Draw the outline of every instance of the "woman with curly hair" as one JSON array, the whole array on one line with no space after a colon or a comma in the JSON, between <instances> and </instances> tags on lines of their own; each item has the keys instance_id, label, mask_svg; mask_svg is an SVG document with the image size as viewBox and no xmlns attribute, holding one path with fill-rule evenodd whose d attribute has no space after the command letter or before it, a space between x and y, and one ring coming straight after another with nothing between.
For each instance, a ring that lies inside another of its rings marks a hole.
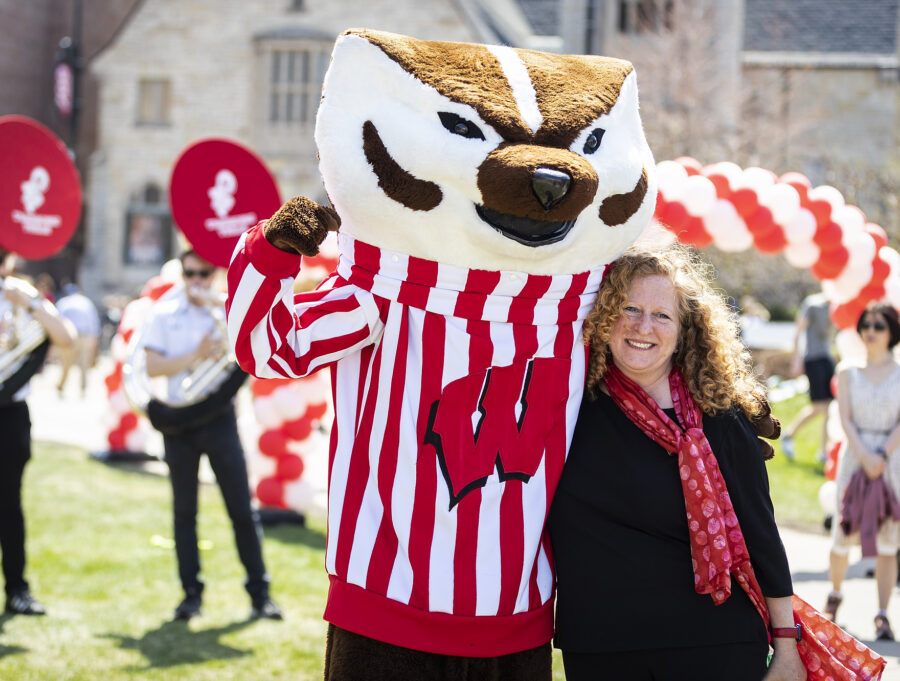
<instances>
[{"instance_id":1,"label":"woman with curly hair","mask_svg":"<svg viewBox=\"0 0 900 681\"><path fill-rule=\"evenodd\" d=\"M562 649L567 679L748 680L805 679L791 607L792 584L786 556L775 522L761 444L754 423L771 422L764 390L753 374L749 355L739 339L737 321L711 283L707 268L684 247L676 245L661 249L638 245L628 250L607 274L584 328L584 341L591 346L587 386L568 459L551 508L550 524L558 581L556 646ZM776 653L767 671L770 633Z\"/></svg>"}]
</instances>

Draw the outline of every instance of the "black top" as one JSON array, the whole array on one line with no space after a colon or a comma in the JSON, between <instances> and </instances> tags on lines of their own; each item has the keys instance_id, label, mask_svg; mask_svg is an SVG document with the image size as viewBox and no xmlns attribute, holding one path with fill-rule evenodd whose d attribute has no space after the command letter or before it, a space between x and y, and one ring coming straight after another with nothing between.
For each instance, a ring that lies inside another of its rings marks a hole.
<instances>
[{"instance_id":1,"label":"black top","mask_svg":"<svg viewBox=\"0 0 900 681\"><path fill-rule=\"evenodd\" d=\"M766 640L762 619L737 581L732 578L732 594L722 605L716 606L710 596L695 593L685 505L676 459L639 430L605 393L594 400L584 397L569 455L550 511L550 527L558 581L555 646L571 652L591 653L705 645ZM715 454L740 523L757 578L766 597L785 597L794 593L786 556L775 522L764 460L752 426L741 411L729 411L703 419L704 432ZM675 421L674 409L665 411Z\"/></svg>"}]
</instances>

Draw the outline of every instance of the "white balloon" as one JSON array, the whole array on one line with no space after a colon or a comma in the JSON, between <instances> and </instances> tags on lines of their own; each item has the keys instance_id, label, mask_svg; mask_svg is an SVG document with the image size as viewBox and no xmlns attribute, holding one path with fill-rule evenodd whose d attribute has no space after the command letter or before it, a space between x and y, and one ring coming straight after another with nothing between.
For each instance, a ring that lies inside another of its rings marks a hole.
<instances>
[{"instance_id":1,"label":"white balloon","mask_svg":"<svg viewBox=\"0 0 900 681\"><path fill-rule=\"evenodd\" d=\"M161 267L159 276L165 281L172 283L178 283L183 281L182 274L182 267L179 259L170 259Z\"/></svg>"},{"instance_id":2,"label":"white balloon","mask_svg":"<svg viewBox=\"0 0 900 681\"><path fill-rule=\"evenodd\" d=\"M270 430L279 428L285 420L276 409L271 395L267 396L256 396L253 400L253 409L256 416L257 420L264 430Z\"/></svg>"},{"instance_id":3,"label":"white balloon","mask_svg":"<svg viewBox=\"0 0 900 681\"><path fill-rule=\"evenodd\" d=\"M316 490L313 484L306 480L303 474L299 479L290 482L285 485L284 499L289 508L300 513L307 513L311 507L316 494Z\"/></svg>"},{"instance_id":4,"label":"white balloon","mask_svg":"<svg viewBox=\"0 0 900 681\"><path fill-rule=\"evenodd\" d=\"M878 254L879 258L887 263L890 267L890 272L900 274L900 254L894 249L888 246L885 246L879 249Z\"/></svg>"},{"instance_id":5,"label":"white balloon","mask_svg":"<svg viewBox=\"0 0 900 681\"><path fill-rule=\"evenodd\" d=\"M851 205L844 205L832 211L832 220L841 225L845 232L863 232L866 223L865 216L859 208Z\"/></svg>"},{"instance_id":6,"label":"white balloon","mask_svg":"<svg viewBox=\"0 0 900 681\"><path fill-rule=\"evenodd\" d=\"M827 430L826 437L830 443L842 442L846 439L844 431L841 424L837 400L833 400L828 404L827 415Z\"/></svg>"},{"instance_id":7,"label":"white balloon","mask_svg":"<svg viewBox=\"0 0 900 681\"><path fill-rule=\"evenodd\" d=\"M742 187L753 189L757 195L774 184L777 178L771 171L757 167L751 167L743 170L735 188Z\"/></svg>"},{"instance_id":8,"label":"white balloon","mask_svg":"<svg viewBox=\"0 0 900 681\"><path fill-rule=\"evenodd\" d=\"M705 167L702 171L703 175L708 176L714 174L723 176L728 179L729 186L733 189L737 188L740 177L741 178L743 171L737 164L730 162L720 162Z\"/></svg>"},{"instance_id":9,"label":"white balloon","mask_svg":"<svg viewBox=\"0 0 900 681\"><path fill-rule=\"evenodd\" d=\"M810 241L789 243L783 252L786 259L792 266L799 268L806 268L811 266L817 262L820 254L820 250L814 242Z\"/></svg>"},{"instance_id":10,"label":"white balloon","mask_svg":"<svg viewBox=\"0 0 900 681\"><path fill-rule=\"evenodd\" d=\"M856 262L865 262L871 264L876 254L876 247L875 240L867 233L861 230L853 231L852 228L849 230L845 230L842 242L848 252L850 259L848 266L852 266Z\"/></svg>"},{"instance_id":11,"label":"white balloon","mask_svg":"<svg viewBox=\"0 0 900 681\"><path fill-rule=\"evenodd\" d=\"M828 516L832 516L834 523L839 520L834 517L837 512L837 487L835 482L831 480L827 480L821 486L818 493L818 499L823 512Z\"/></svg>"},{"instance_id":12,"label":"white balloon","mask_svg":"<svg viewBox=\"0 0 900 681\"><path fill-rule=\"evenodd\" d=\"M863 362L866 356L865 346L854 327L839 330L835 337L835 346L839 355L841 362L846 362L852 364L857 364Z\"/></svg>"},{"instance_id":13,"label":"white balloon","mask_svg":"<svg viewBox=\"0 0 900 681\"><path fill-rule=\"evenodd\" d=\"M657 182L658 190L662 193L665 200L670 201L680 199L688 176L687 172L684 167L673 161L666 160L657 164Z\"/></svg>"},{"instance_id":14,"label":"white balloon","mask_svg":"<svg viewBox=\"0 0 900 681\"><path fill-rule=\"evenodd\" d=\"M845 202L841 193L834 187L827 185L821 185L809 190L807 196L810 201L819 201L823 200L830 204L832 208L832 217L836 211L844 206Z\"/></svg>"},{"instance_id":15,"label":"white balloon","mask_svg":"<svg viewBox=\"0 0 900 681\"><path fill-rule=\"evenodd\" d=\"M272 403L275 411L280 415L282 421L292 421L302 416L305 411L306 405L305 401L298 398L297 392L292 383L276 389L271 395Z\"/></svg>"},{"instance_id":16,"label":"white balloon","mask_svg":"<svg viewBox=\"0 0 900 681\"><path fill-rule=\"evenodd\" d=\"M708 212L717 199L715 187L709 179L701 175L694 175L686 179L681 197L681 201L690 214L698 217L703 215Z\"/></svg>"},{"instance_id":17,"label":"white balloon","mask_svg":"<svg viewBox=\"0 0 900 681\"><path fill-rule=\"evenodd\" d=\"M834 294L827 297L835 303L840 304L851 301L859 295L862 290L871 280L873 272L871 261L859 260L854 263L852 260L832 282ZM823 280L823 289L825 283Z\"/></svg>"},{"instance_id":18,"label":"white balloon","mask_svg":"<svg viewBox=\"0 0 900 681\"><path fill-rule=\"evenodd\" d=\"M115 414L120 416L131 411L132 411L131 407L125 396L124 391L120 388L108 396L107 403L111 411Z\"/></svg>"},{"instance_id":19,"label":"white balloon","mask_svg":"<svg viewBox=\"0 0 900 681\"><path fill-rule=\"evenodd\" d=\"M801 208L799 193L790 185L781 183L776 183L758 192L758 200L761 206L765 206L772 212L773 220L786 230L786 226Z\"/></svg>"},{"instance_id":20,"label":"white balloon","mask_svg":"<svg viewBox=\"0 0 900 681\"><path fill-rule=\"evenodd\" d=\"M804 208L800 208L783 224L784 228L785 236L789 244L797 244L811 241L815 234L817 226L815 218L812 212Z\"/></svg>"},{"instance_id":21,"label":"white balloon","mask_svg":"<svg viewBox=\"0 0 900 681\"><path fill-rule=\"evenodd\" d=\"M723 251L736 252L745 250L753 245L753 238L746 225L730 201L723 199L717 199L708 213L703 217L704 225L707 231L713 238L714 244Z\"/></svg>"},{"instance_id":22,"label":"white balloon","mask_svg":"<svg viewBox=\"0 0 900 681\"><path fill-rule=\"evenodd\" d=\"M900 276L893 276L893 274L884 281L885 292L885 299L892 305L900 311Z\"/></svg>"},{"instance_id":23,"label":"white balloon","mask_svg":"<svg viewBox=\"0 0 900 681\"><path fill-rule=\"evenodd\" d=\"M134 452L140 452L144 451L146 446L148 433L143 429L138 427L127 432L125 436L125 447L127 451Z\"/></svg>"},{"instance_id":24,"label":"white balloon","mask_svg":"<svg viewBox=\"0 0 900 681\"><path fill-rule=\"evenodd\" d=\"M248 468L248 473L253 489L257 485L260 480L274 476L276 470L277 462L275 458L266 456L261 454L256 446L246 449Z\"/></svg>"}]
</instances>

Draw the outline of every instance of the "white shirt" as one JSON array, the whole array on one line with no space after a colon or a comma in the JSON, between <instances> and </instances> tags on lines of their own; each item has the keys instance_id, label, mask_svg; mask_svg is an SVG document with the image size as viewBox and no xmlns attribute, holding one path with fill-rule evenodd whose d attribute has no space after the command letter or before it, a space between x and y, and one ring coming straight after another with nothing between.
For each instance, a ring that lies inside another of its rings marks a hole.
<instances>
[{"instance_id":1,"label":"white shirt","mask_svg":"<svg viewBox=\"0 0 900 681\"><path fill-rule=\"evenodd\" d=\"M0 355L9 349L7 343L9 339L7 334L11 332L17 335L23 332L29 320L28 316L24 314L18 313L14 305L9 301L1 289L0 292ZM13 397L11 401L24 401L30 392L30 381L20 388Z\"/></svg>"},{"instance_id":2,"label":"white shirt","mask_svg":"<svg viewBox=\"0 0 900 681\"><path fill-rule=\"evenodd\" d=\"M191 304L184 294L158 302L152 309L144 333L144 347L158 352L167 357L175 357L183 355L196 349L205 335L212 331L218 332L217 322L209 308ZM182 382L189 374L191 370L185 370L169 377L167 381L167 400L173 402L183 401L184 392Z\"/></svg>"}]
</instances>

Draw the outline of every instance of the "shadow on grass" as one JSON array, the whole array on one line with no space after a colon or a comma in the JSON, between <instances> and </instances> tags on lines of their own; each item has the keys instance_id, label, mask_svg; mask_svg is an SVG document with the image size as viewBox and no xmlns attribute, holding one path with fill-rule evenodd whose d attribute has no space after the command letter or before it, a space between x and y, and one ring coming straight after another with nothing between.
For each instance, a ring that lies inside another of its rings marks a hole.
<instances>
[{"instance_id":1,"label":"shadow on grass","mask_svg":"<svg viewBox=\"0 0 900 681\"><path fill-rule=\"evenodd\" d=\"M0 658L10 655L19 654L28 652L28 649L20 646L9 646L0 644ZM8 613L0 614L0 634L2 634L5 624L15 615Z\"/></svg>"},{"instance_id":2,"label":"shadow on grass","mask_svg":"<svg viewBox=\"0 0 900 681\"><path fill-rule=\"evenodd\" d=\"M224 626L201 630L191 630L185 621L167 621L158 628L147 632L140 638L136 638L114 634L106 634L101 637L116 641L119 647L125 650L137 650L147 659L146 667L129 667L128 671L133 672L148 668L171 667L179 665L204 663L211 660L232 659L254 654L252 650L240 650L224 644L218 639L222 636L242 629L256 621L252 618Z\"/></svg>"},{"instance_id":3,"label":"shadow on grass","mask_svg":"<svg viewBox=\"0 0 900 681\"><path fill-rule=\"evenodd\" d=\"M312 549L317 550L324 551L326 547L326 538L324 533L310 528L298 525L281 524L273 526L266 526L264 530L265 538L287 544L302 544Z\"/></svg>"}]
</instances>

